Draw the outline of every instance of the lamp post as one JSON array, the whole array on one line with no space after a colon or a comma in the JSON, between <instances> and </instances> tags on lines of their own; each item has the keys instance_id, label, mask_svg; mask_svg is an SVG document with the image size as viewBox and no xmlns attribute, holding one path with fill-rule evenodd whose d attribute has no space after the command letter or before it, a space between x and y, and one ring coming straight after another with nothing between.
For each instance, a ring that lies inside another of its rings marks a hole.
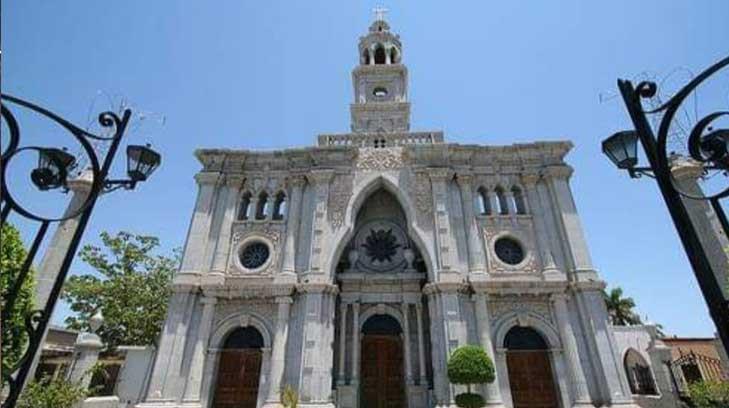
<instances>
[{"instance_id":1,"label":"lamp post","mask_svg":"<svg viewBox=\"0 0 729 408\"><path fill-rule=\"evenodd\" d=\"M109 131L110 136L93 134L75 125L45 108L9 95L1 95L0 116L7 133L0 159L0 226L4 225L9 215L14 213L28 221L38 223L38 228L21 267L5 292L1 301L2 310L0 323L3 327L10 323L17 299L24 282L29 278L30 269L51 223L75 219L77 223L56 274L46 302L24 317L27 336L27 346L16 364L6 372L2 372L2 388L8 386L8 395L1 408L14 408L25 384L40 348L52 313L87 224L99 196L120 188L133 189L138 182L146 180L161 163L161 156L148 146L131 145L127 147L127 179L109 179L109 173L112 163L131 117L131 112L128 108L119 116L113 112L103 112L98 117L98 123ZM88 159L88 170L92 176L91 188L84 201L74 210L56 218L47 217L23 206L22 200L14 196L8 186L8 164L22 152L38 152L37 166L30 173L30 181L40 191L45 192L58 189L68 192L69 174L76 168L77 158L62 149L54 147L21 146L21 126L7 105L8 103L27 110L55 123L69 133L81 146ZM92 142L108 143L108 148L101 158L92 146Z\"/></svg>"},{"instance_id":2,"label":"lamp post","mask_svg":"<svg viewBox=\"0 0 729 408\"><path fill-rule=\"evenodd\" d=\"M674 118L684 100L712 75L723 68L729 66L729 56L710 67L692 80L665 103L655 109L645 110L640 100L655 96L657 89L656 83L644 81L635 86L629 80L618 80L618 86L634 128L616 133L603 141L602 150L618 168L627 171L633 179L646 175L655 179L678 233L724 347L729 354L729 305L722 290L722 283L718 282L707 252L701 243L699 233L691 220L683 199L706 200L710 202L724 231L725 235L729 236L729 224L720 202L722 198L729 196L729 187L716 194L698 195L682 191L674 182L671 172L671 161L666 149L667 141ZM718 111L710 114L698 121L690 132L687 149L691 158L703 166L703 170L729 171L729 155L728 151L729 129L714 130L710 125L721 117L729 115L729 111ZM639 140L649 163L647 167L638 167L637 144ZM647 115L661 115L656 137L647 119Z\"/></svg>"}]
</instances>

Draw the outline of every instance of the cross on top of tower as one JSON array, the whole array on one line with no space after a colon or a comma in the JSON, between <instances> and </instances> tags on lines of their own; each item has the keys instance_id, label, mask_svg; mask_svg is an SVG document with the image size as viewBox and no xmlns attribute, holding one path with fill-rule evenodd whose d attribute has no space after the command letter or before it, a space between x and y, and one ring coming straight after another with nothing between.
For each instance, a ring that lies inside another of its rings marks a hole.
<instances>
[{"instance_id":1,"label":"cross on top of tower","mask_svg":"<svg viewBox=\"0 0 729 408\"><path fill-rule=\"evenodd\" d=\"M389 11L388 9L381 6L376 6L373 10L373 12L375 16L375 21L384 21L385 19L385 14Z\"/></svg>"}]
</instances>

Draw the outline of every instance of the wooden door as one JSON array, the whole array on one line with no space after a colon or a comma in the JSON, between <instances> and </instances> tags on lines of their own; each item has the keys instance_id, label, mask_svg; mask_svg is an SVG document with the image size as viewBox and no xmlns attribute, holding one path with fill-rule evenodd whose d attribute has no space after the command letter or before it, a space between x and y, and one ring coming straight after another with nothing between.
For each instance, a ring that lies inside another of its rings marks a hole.
<instances>
[{"instance_id":1,"label":"wooden door","mask_svg":"<svg viewBox=\"0 0 729 408\"><path fill-rule=\"evenodd\" d=\"M394 335L364 335L361 350L361 377L360 394L361 408L406 408L405 397L405 389L403 369L403 348L400 336Z\"/></svg>"},{"instance_id":2,"label":"wooden door","mask_svg":"<svg viewBox=\"0 0 729 408\"><path fill-rule=\"evenodd\" d=\"M548 353L542 349L538 351L507 351L507 358L508 375L514 408L558 408L558 401Z\"/></svg>"},{"instance_id":3,"label":"wooden door","mask_svg":"<svg viewBox=\"0 0 729 408\"><path fill-rule=\"evenodd\" d=\"M262 357L262 352L258 349L222 350L220 357L213 408L256 408L257 402L258 390Z\"/></svg>"}]
</instances>

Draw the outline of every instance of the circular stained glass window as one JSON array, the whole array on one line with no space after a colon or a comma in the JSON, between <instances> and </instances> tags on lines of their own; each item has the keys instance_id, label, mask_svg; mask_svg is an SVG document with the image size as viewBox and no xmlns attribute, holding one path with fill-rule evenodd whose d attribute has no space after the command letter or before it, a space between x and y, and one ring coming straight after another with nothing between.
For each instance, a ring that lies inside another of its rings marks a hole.
<instances>
[{"instance_id":1,"label":"circular stained glass window","mask_svg":"<svg viewBox=\"0 0 729 408\"><path fill-rule=\"evenodd\" d=\"M511 238L499 238L495 243L495 251L498 258L503 262L512 265L516 265L520 263L524 260L524 251L520 244L515 240Z\"/></svg>"},{"instance_id":2,"label":"circular stained glass window","mask_svg":"<svg viewBox=\"0 0 729 408\"><path fill-rule=\"evenodd\" d=\"M257 269L264 265L270 256L270 251L268 246L261 242L253 242L242 249L240 256L240 261L242 266L248 269Z\"/></svg>"}]
</instances>

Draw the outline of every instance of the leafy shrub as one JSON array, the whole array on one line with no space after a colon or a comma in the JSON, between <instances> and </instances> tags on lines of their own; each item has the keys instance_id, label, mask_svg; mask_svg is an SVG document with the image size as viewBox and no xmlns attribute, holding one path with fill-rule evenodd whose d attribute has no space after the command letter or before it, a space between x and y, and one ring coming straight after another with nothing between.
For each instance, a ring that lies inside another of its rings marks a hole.
<instances>
[{"instance_id":1,"label":"leafy shrub","mask_svg":"<svg viewBox=\"0 0 729 408\"><path fill-rule=\"evenodd\" d=\"M474 345L465 345L455 350L452 354L448 362L447 369L447 374L451 383L456 384L480 384L493 382L495 378L494 367L490 358L482 347Z\"/></svg>"},{"instance_id":2,"label":"leafy shrub","mask_svg":"<svg viewBox=\"0 0 729 408\"><path fill-rule=\"evenodd\" d=\"M85 399L89 392L85 387L62 379L58 379L52 380L47 377L37 381L33 381L29 383L23 392L17 404L17 408L73 408L76 404Z\"/></svg>"},{"instance_id":3,"label":"leafy shrub","mask_svg":"<svg viewBox=\"0 0 729 408\"><path fill-rule=\"evenodd\" d=\"M700 381L689 385L689 395L692 405L697 408L725 408L729 406L729 382L713 381Z\"/></svg>"},{"instance_id":4,"label":"leafy shrub","mask_svg":"<svg viewBox=\"0 0 729 408\"><path fill-rule=\"evenodd\" d=\"M455 400L457 406L465 408L480 408L486 405L485 399L481 395L473 393L463 393L456 395Z\"/></svg>"},{"instance_id":5,"label":"leafy shrub","mask_svg":"<svg viewBox=\"0 0 729 408\"><path fill-rule=\"evenodd\" d=\"M456 403L459 407L468 408L479 408L485 406L485 399L479 394L471 393L471 384L480 384L493 382L495 378L494 366L492 361L482 347L474 345L465 345L455 350L451 355L447 365L447 374L451 383L467 385L468 392L456 395Z\"/></svg>"}]
</instances>

